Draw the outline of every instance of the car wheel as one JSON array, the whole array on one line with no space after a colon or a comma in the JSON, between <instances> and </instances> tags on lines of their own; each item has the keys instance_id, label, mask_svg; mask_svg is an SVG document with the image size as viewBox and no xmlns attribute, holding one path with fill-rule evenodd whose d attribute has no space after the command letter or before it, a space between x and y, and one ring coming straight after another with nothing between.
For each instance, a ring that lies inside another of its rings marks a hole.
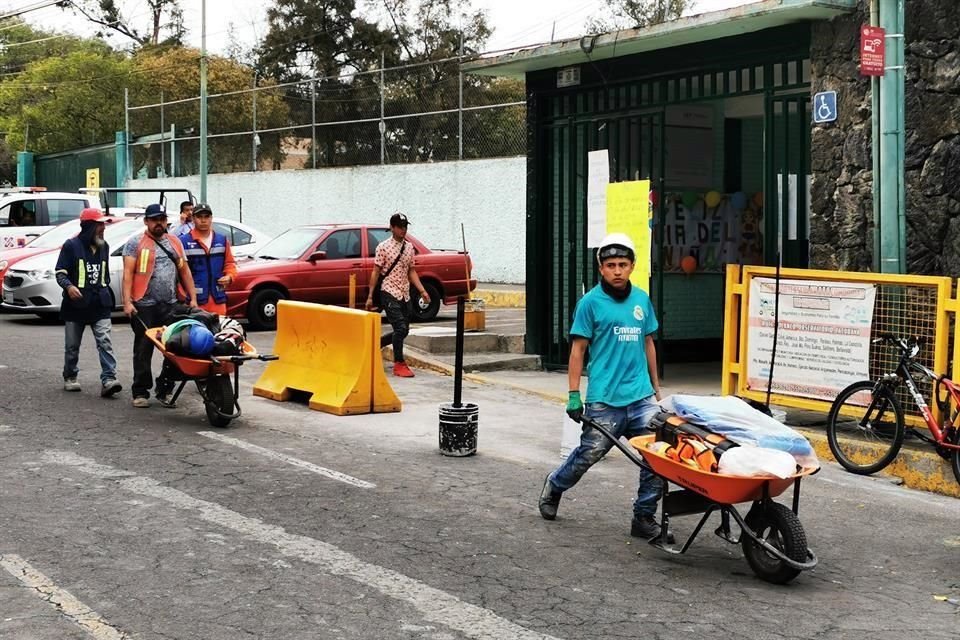
<instances>
[{"instance_id":1,"label":"car wheel","mask_svg":"<svg viewBox=\"0 0 960 640\"><path fill-rule=\"evenodd\" d=\"M422 282L423 285L430 298L430 304L424 302L418 292L414 289L411 290L411 300L413 308L412 319L417 322L426 322L434 319L437 315L439 311L441 303L441 295L436 285L430 282Z\"/></svg>"},{"instance_id":2,"label":"car wheel","mask_svg":"<svg viewBox=\"0 0 960 640\"><path fill-rule=\"evenodd\" d=\"M274 289L262 289L255 292L251 297L248 303L247 314L251 327L260 330L275 330L277 323L278 302L286 297L281 291Z\"/></svg>"}]
</instances>

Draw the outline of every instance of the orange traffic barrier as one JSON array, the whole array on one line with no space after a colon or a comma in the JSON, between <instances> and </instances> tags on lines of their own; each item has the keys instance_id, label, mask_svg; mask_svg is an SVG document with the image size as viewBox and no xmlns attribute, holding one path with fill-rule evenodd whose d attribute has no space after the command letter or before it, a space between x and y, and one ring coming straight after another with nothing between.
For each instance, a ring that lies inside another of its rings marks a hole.
<instances>
[{"instance_id":1,"label":"orange traffic barrier","mask_svg":"<svg viewBox=\"0 0 960 640\"><path fill-rule=\"evenodd\" d=\"M310 392L309 408L338 415L401 411L402 406L384 374L380 348L380 314L325 305L280 300L277 317L278 321L274 350L280 359L269 363L254 387L254 395L280 401L287 401L293 391Z\"/></svg>"}]
</instances>

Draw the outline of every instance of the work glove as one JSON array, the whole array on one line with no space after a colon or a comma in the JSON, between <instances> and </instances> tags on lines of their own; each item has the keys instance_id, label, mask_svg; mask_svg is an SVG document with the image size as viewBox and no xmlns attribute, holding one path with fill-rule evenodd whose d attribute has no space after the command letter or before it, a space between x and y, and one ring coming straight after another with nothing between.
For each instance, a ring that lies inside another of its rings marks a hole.
<instances>
[{"instance_id":1,"label":"work glove","mask_svg":"<svg viewBox=\"0 0 960 640\"><path fill-rule=\"evenodd\" d=\"M566 412L573 421L580 423L583 415L583 404L580 393L579 391L570 391L568 395L568 401L566 407Z\"/></svg>"}]
</instances>

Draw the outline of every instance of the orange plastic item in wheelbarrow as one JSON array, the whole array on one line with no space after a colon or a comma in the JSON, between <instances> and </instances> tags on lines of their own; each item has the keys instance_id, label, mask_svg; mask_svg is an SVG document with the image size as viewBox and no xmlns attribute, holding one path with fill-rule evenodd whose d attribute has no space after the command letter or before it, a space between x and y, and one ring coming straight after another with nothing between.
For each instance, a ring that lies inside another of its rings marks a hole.
<instances>
[{"instance_id":1,"label":"orange plastic item in wheelbarrow","mask_svg":"<svg viewBox=\"0 0 960 640\"><path fill-rule=\"evenodd\" d=\"M691 490L719 504L734 504L759 500L764 497L764 485L767 486L767 497L776 497L792 486L797 478L815 473L818 468L804 468L794 475L784 479L773 477L747 477L726 475L704 471L674 460L646 447L655 440L654 434L634 437L629 440L630 445L641 454L654 473L676 484Z\"/></svg>"},{"instance_id":2,"label":"orange plastic item in wheelbarrow","mask_svg":"<svg viewBox=\"0 0 960 640\"><path fill-rule=\"evenodd\" d=\"M190 378L206 378L212 375L232 374L236 366L225 358L217 363L209 359L196 359L172 353L166 350L165 346L162 342L162 334L165 327L146 329L146 335L155 345L166 358L176 365L183 375ZM256 349L250 343L243 341L241 355L253 356L257 355Z\"/></svg>"}]
</instances>

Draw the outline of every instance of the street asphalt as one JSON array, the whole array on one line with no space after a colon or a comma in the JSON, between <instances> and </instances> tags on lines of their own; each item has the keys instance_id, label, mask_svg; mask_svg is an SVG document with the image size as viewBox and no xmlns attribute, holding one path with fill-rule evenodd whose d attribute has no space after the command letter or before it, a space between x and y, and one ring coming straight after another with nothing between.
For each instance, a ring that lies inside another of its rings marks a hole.
<instances>
[{"instance_id":1,"label":"street asphalt","mask_svg":"<svg viewBox=\"0 0 960 640\"><path fill-rule=\"evenodd\" d=\"M542 521L535 505L545 475L559 463L562 410L555 403L502 386L464 382L464 399L480 406L479 450L472 458L450 458L438 452L438 404L452 400L452 378L423 371L412 379L388 378L405 405L401 413L338 417L251 396L262 363L241 367L241 417L225 430L208 426L197 391L188 388L176 409L130 407L132 331L126 321L116 321L113 334L125 391L113 401L97 397L98 370L92 334L86 334L81 354L81 394L62 392L62 327L25 316L2 314L0 326L0 638L20 640L111 639L425 639L786 638L959 638L960 625L960 500L905 489L883 479L852 476L831 463L803 484L799 515L820 565L781 587L755 578L738 547L714 537L715 516L685 556L671 556L627 535L637 469L620 454L594 467L562 500L557 521ZM692 531L696 517L672 520L680 539ZM257 332L251 339L261 351L270 351L273 334Z\"/></svg>"}]
</instances>

